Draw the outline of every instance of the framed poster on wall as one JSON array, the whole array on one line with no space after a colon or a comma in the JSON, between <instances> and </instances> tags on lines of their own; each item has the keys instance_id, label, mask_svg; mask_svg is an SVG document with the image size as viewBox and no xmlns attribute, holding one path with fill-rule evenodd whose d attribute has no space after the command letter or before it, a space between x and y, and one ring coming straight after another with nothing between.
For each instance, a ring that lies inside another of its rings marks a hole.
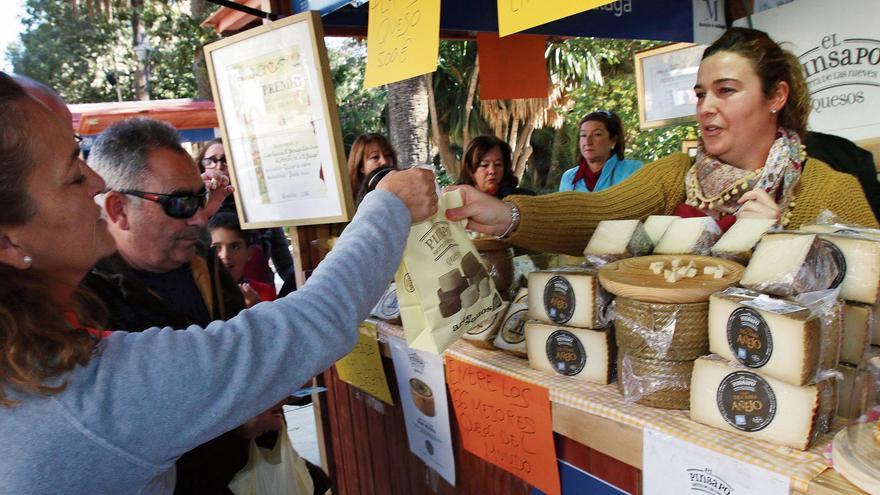
<instances>
[{"instance_id":1,"label":"framed poster on wall","mask_svg":"<svg viewBox=\"0 0 880 495\"><path fill-rule=\"evenodd\" d=\"M308 12L276 21L205 46L209 77L217 109L240 221L243 228L256 228L348 222L354 210L333 90L320 19L316 13Z\"/></svg>"},{"instance_id":2,"label":"framed poster on wall","mask_svg":"<svg viewBox=\"0 0 880 495\"><path fill-rule=\"evenodd\" d=\"M700 60L706 46L687 43L677 43L635 53L635 61L640 127L642 130L696 121L696 101L693 88L695 84Z\"/></svg>"}]
</instances>

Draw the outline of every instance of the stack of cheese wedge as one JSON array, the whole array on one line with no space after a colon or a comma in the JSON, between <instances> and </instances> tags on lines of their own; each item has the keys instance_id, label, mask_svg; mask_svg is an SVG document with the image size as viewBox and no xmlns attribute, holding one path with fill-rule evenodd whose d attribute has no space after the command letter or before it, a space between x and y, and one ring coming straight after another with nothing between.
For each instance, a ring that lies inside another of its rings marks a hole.
<instances>
[{"instance_id":1,"label":"stack of cheese wedge","mask_svg":"<svg viewBox=\"0 0 880 495\"><path fill-rule=\"evenodd\" d=\"M591 269L571 267L561 269L531 272L528 276L529 295L528 304L528 320L525 325L525 337L529 364L533 368L600 384L610 383L613 377L615 361L615 348L613 338L613 328L609 323L610 295L600 287L597 273Z\"/></svg>"}]
</instances>

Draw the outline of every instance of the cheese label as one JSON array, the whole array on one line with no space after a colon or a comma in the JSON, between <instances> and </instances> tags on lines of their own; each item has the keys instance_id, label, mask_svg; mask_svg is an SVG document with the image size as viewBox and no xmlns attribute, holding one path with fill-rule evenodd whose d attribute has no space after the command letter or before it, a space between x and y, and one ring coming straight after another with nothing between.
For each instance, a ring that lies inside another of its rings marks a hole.
<instances>
[{"instance_id":1,"label":"cheese label","mask_svg":"<svg viewBox=\"0 0 880 495\"><path fill-rule=\"evenodd\" d=\"M567 279L561 276L554 276L546 283L544 291L544 304L546 312L550 319L556 323L563 324L569 321L574 313L575 305L575 300L574 291Z\"/></svg>"},{"instance_id":2,"label":"cheese label","mask_svg":"<svg viewBox=\"0 0 880 495\"><path fill-rule=\"evenodd\" d=\"M524 329L525 320L527 315L527 308L512 313L502 324L501 335L502 339L509 344L517 344L521 343L525 340Z\"/></svg>"},{"instance_id":3,"label":"cheese label","mask_svg":"<svg viewBox=\"0 0 880 495\"><path fill-rule=\"evenodd\" d=\"M384 319L394 319L400 317L400 313L395 285L393 282L373 312L377 316Z\"/></svg>"},{"instance_id":4,"label":"cheese label","mask_svg":"<svg viewBox=\"0 0 880 495\"><path fill-rule=\"evenodd\" d=\"M546 342L545 348L547 357L556 372L564 375L571 376L579 374L584 368L586 364L587 356L583 346L579 339L575 335L568 331L564 330L557 330L550 334Z\"/></svg>"},{"instance_id":5,"label":"cheese label","mask_svg":"<svg viewBox=\"0 0 880 495\"><path fill-rule=\"evenodd\" d=\"M827 250L835 264L837 265L838 269L837 275L829 287L829 289L834 289L838 287L843 283L847 270L847 266L846 259L843 253L833 242L820 238L819 241Z\"/></svg>"},{"instance_id":6,"label":"cheese label","mask_svg":"<svg viewBox=\"0 0 880 495\"><path fill-rule=\"evenodd\" d=\"M726 376L719 385L716 395L716 404L721 415L728 424L741 431L748 432L753 432L761 430L769 425L774 419L777 408L777 400L774 392L767 381L755 373L744 371L736 371Z\"/></svg>"},{"instance_id":7,"label":"cheese label","mask_svg":"<svg viewBox=\"0 0 880 495\"><path fill-rule=\"evenodd\" d=\"M773 350L773 341L769 327L761 315L752 309L745 307L740 307L733 311L727 321L727 338L731 351L740 363L751 368L758 368L764 366L770 360Z\"/></svg>"}]
</instances>

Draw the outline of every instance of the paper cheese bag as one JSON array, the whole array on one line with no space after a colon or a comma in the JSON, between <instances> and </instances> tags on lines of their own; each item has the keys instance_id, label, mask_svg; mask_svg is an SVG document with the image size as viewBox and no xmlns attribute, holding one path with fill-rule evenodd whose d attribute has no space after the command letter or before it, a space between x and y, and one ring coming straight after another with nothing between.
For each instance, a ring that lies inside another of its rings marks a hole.
<instances>
[{"instance_id":1,"label":"paper cheese bag","mask_svg":"<svg viewBox=\"0 0 880 495\"><path fill-rule=\"evenodd\" d=\"M440 354L459 337L493 315L501 309L501 300L479 254L460 223L447 221L444 211L463 205L459 191L452 191L442 195L439 201L438 211L432 218L411 227L403 259L395 277L401 318L409 347Z\"/></svg>"}]
</instances>

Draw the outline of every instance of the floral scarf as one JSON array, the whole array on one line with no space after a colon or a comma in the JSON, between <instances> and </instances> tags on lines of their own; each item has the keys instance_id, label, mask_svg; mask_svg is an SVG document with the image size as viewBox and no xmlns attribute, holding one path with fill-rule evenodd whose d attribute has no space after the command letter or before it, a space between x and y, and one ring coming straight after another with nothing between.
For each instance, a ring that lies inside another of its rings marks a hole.
<instances>
[{"instance_id":1,"label":"floral scarf","mask_svg":"<svg viewBox=\"0 0 880 495\"><path fill-rule=\"evenodd\" d=\"M736 214L741 206L736 202L744 192L760 188L776 200L782 212L786 212L793 199L794 189L801 175L803 163L806 158L805 149L797 133L781 127L777 130L777 137L772 145L763 169L756 173L740 169L722 162L717 158L706 153L701 139L695 162L686 175L687 195L687 204L696 208L717 221L723 216Z\"/></svg>"}]
</instances>

